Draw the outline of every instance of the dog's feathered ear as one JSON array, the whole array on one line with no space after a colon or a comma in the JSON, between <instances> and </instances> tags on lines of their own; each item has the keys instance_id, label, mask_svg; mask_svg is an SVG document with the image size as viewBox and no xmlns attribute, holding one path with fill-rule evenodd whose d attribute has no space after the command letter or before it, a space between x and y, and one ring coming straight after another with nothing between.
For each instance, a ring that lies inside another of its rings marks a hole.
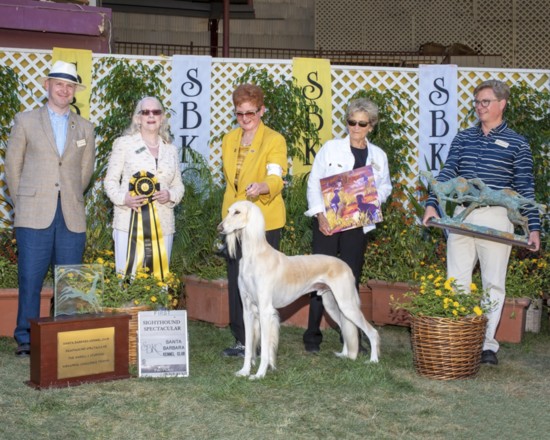
<instances>
[{"instance_id":1,"label":"dog's feathered ear","mask_svg":"<svg viewBox=\"0 0 550 440\"><path fill-rule=\"evenodd\" d=\"M227 250L229 255L232 259L236 257L236 245L238 238L238 232L240 231L234 231L227 235L226 236Z\"/></svg>"}]
</instances>

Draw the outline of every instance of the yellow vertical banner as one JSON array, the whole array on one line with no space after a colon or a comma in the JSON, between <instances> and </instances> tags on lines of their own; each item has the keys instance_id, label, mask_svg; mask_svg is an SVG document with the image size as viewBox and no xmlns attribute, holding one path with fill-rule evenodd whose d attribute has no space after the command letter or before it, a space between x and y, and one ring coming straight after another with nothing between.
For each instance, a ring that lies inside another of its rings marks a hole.
<instances>
[{"instance_id":1,"label":"yellow vertical banner","mask_svg":"<svg viewBox=\"0 0 550 440\"><path fill-rule=\"evenodd\" d=\"M315 154L323 143L332 138L332 99L331 86L332 80L331 76L330 61L325 59L305 58L293 58L293 75L302 91L305 97L314 101L321 110L321 114L310 113L310 120L317 127L321 145L313 145L306 139L303 148L305 155L305 162L300 161L295 159L292 167L294 175L302 174L309 171L313 162Z\"/></svg>"},{"instance_id":2,"label":"yellow vertical banner","mask_svg":"<svg viewBox=\"0 0 550 440\"><path fill-rule=\"evenodd\" d=\"M81 80L82 84L86 86L85 90L77 92L73 103L71 106L73 111L85 118L89 120L90 114L90 104L92 72L92 51L80 49L62 48L53 47L52 64L59 60L75 64L77 69L77 73Z\"/></svg>"}]
</instances>

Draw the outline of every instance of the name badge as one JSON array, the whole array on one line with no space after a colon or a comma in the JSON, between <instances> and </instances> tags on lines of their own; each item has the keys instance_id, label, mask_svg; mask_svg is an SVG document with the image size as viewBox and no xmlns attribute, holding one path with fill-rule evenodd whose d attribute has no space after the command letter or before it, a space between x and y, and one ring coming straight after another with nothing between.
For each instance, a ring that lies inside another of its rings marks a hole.
<instances>
[{"instance_id":1,"label":"name badge","mask_svg":"<svg viewBox=\"0 0 550 440\"><path fill-rule=\"evenodd\" d=\"M146 147L142 147L140 148L134 152L136 153L134 154L138 154L146 150Z\"/></svg>"},{"instance_id":2,"label":"name badge","mask_svg":"<svg viewBox=\"0 0 550 440\"><path fill-rule=\"evenodd\" d=\"M495 145L496 144L504 148L507 148L509 145L510 144L505 141L498 139L495 141Z\"/></svg>"},{"instance_id":3,"label":"name badge","mask_svg":"<svg viewBox=\"0 0 550 440\"><path fill-rule=\"evenodd\" d=\"M82 140L77 140L76 143L77 147L80 148L86 146L86 140L84 139L80 139Z\"/></svg>"}]
</instances>

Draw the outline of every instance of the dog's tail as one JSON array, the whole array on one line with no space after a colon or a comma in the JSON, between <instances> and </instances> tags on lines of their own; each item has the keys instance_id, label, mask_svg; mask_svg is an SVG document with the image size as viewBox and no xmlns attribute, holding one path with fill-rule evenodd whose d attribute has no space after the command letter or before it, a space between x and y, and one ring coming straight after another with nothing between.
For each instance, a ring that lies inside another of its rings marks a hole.
<instances>
[{"instance_id":1,"label":"dog's tail","mask_svg":"<svg viewBox=\"0 0 550 440\"><path fill-rule=\"evenodd\" d=\"M269 365L273 371L276 369L276 354L278 349L280 328L280 321L278 312L276 310L271 319L270 325L271 327L270 332L271 336L270 345L268 348L269 352Z\"/></svg>"}]
</instances>

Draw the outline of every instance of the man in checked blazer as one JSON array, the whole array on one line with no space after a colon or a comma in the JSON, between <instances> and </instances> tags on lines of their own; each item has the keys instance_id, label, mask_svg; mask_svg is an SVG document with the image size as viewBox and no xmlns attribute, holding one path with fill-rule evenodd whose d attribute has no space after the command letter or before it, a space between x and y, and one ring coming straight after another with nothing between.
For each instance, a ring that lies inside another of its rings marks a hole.
<instances>
[{"instance_id":1,"label":"man in checked blazer","mask_svg":"<svg viewBox=\"0 0 550 440\"><path fill-rule=\"evenodd\" d=\"M14 336L18 344L16 356L28 356L30 352L30 319L39 317L40 293L45 276L50 266L81 263L84 250L86 225L84 193L93 172L95 159L95 138L92 124L69 109L76 91L86 88L80 82L74 64L57 60L47 76L40 79L48 94L48 101L43 107L16 115L8 143L5 162L6 179L15 210L14 223L18 249L19 295L17 322Z\"/></svg>"}]
</instances>

